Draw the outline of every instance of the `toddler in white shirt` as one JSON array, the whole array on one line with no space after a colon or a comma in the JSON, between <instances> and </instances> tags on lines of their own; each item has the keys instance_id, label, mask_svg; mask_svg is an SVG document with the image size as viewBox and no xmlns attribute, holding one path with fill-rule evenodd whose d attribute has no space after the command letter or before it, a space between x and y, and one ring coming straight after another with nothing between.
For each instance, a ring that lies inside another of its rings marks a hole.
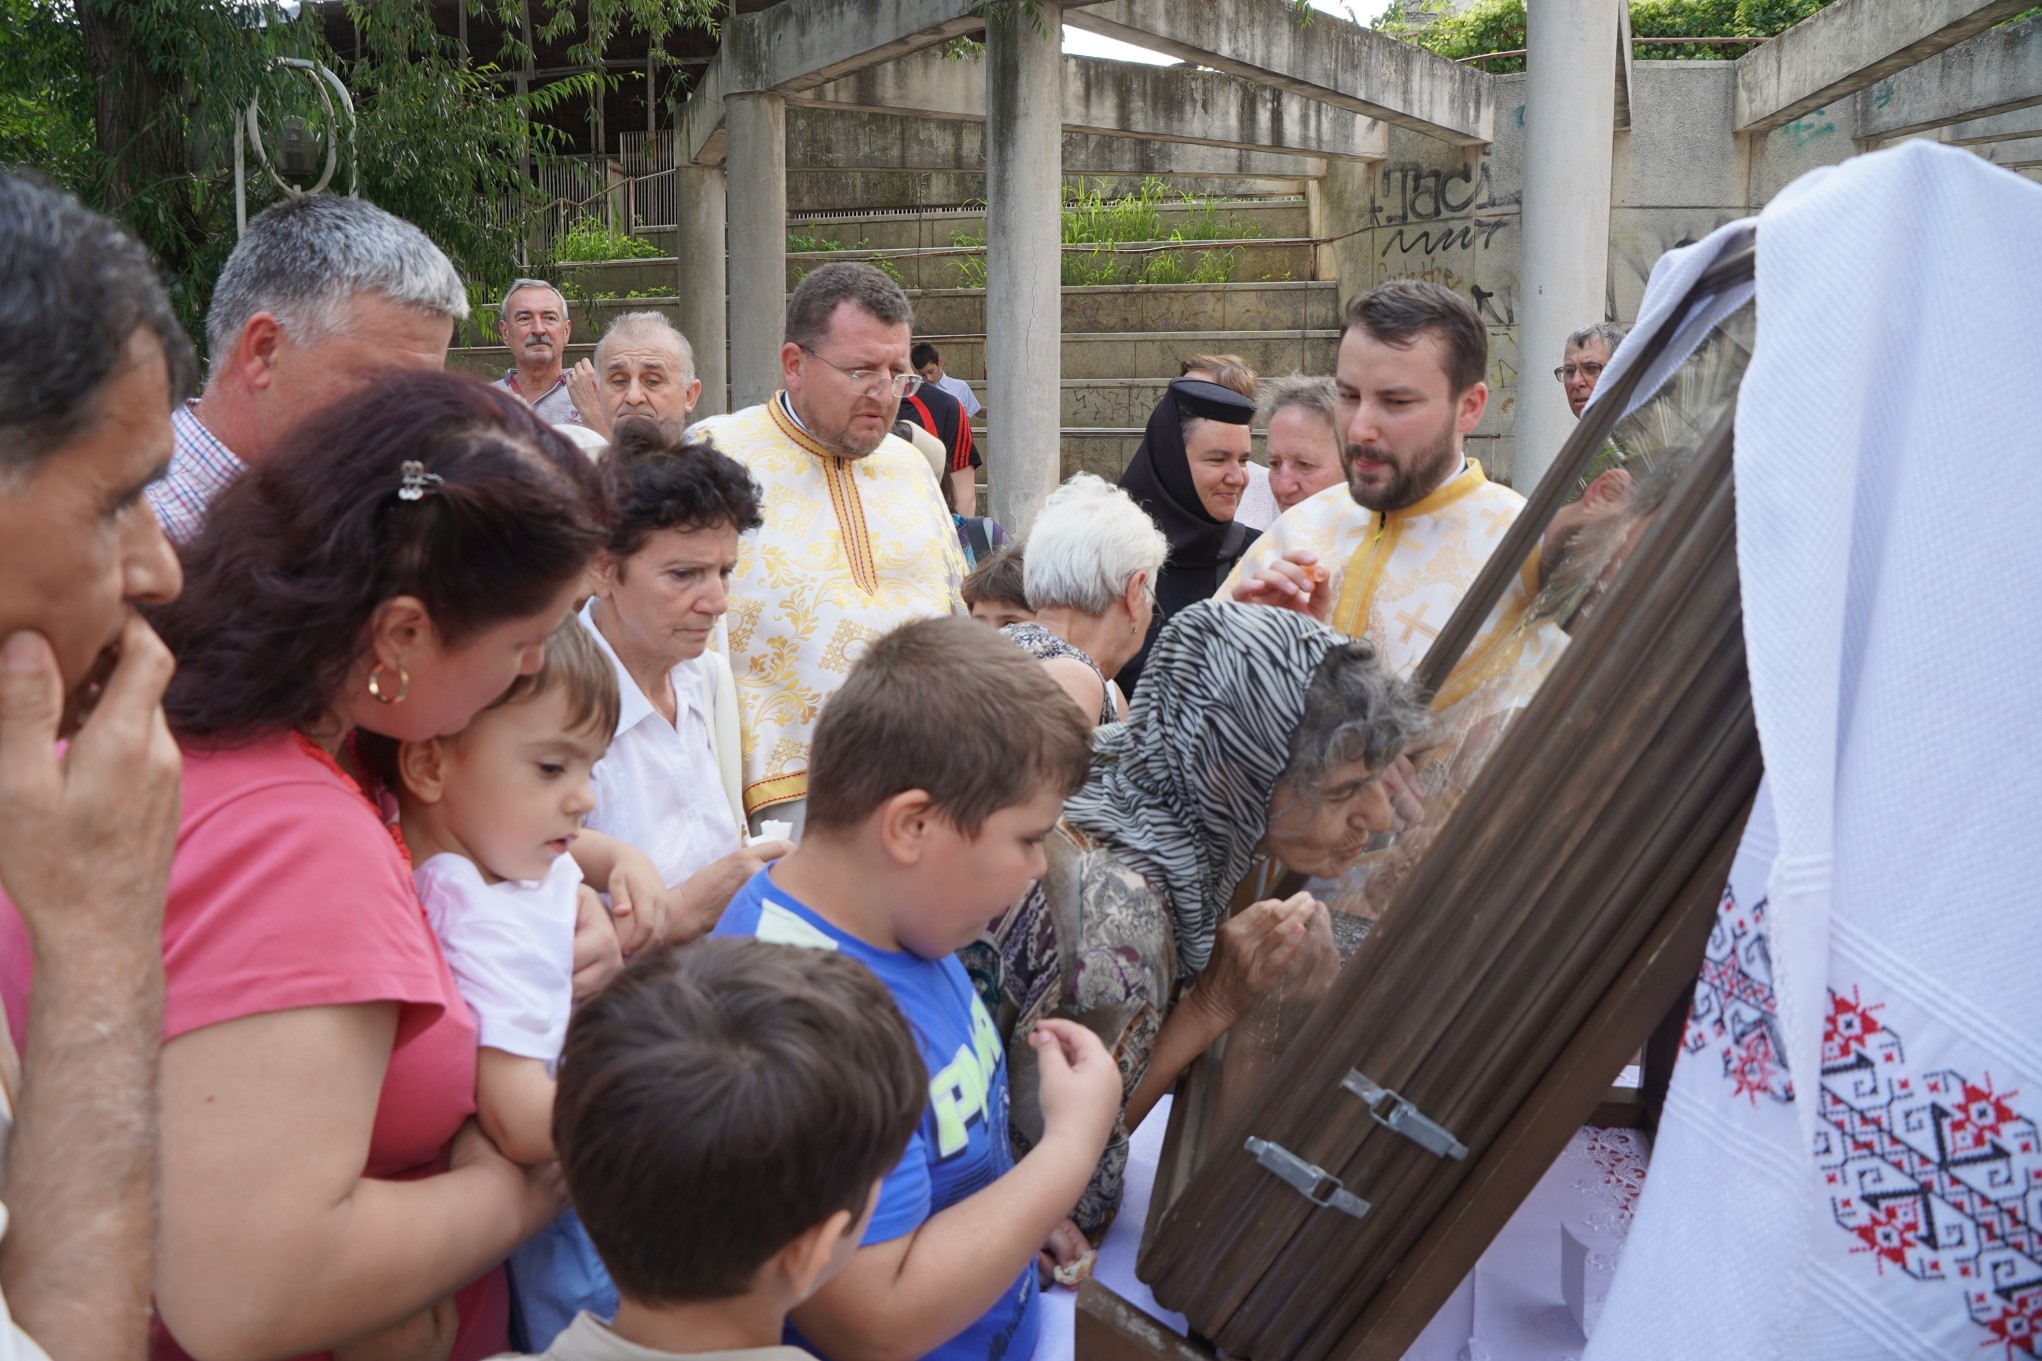
<instances>
[{"instance_id":1,"label":"toddler in white shirt","mask_svg":"<svg viewBox=\"0 0 2042 1361\"><path fill-rule=\"evenodd\" d=\"M478 1027L477 1118L505 1156L529 1166L553 1161L554 1074L573 1003L573 951L585 871L599 882L617 885L634 865L650 875L650 864L628 846L582 831L582 821L594 804L591 769L604 752L618 721L619 694L612 664L572 618L547 641L544 664L454 736L401 744L394 754L396 791L421 904ZM614 1289L571 1210L512 1256L513 1291L529 1346L540 1351L583 1308L608 1319L617 1305Z\"/></svg>"}]
</instances>

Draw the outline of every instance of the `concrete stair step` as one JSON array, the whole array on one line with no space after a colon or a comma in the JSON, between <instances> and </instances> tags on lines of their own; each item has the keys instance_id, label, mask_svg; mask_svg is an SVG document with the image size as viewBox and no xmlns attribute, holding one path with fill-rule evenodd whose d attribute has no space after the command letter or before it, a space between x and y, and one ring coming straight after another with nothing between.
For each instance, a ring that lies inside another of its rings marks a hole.
<instances>
[{"instance_id":1,"label":"concrete stair step","mask_svg":"<svg viewBox=\"0 0 2042 1361\"><path fill-rule=\"evenodd\" d=\"M1207 330L1064 334L1061 369L1063 380L1104 380L1108 385L1161 383L1176 375L1182 359L1198 353L1234 354L1259 374L1330 374L1336 362L1339 331L1333 328L1300 328L1280 330ZM927 333L917 336L936 343L944 357L946 371L983 390L986 338L982 335L950 335ZM492 378L500 376L511 360L507 347L499 345L457 347L449 351L449 368ZM570 365L594 353L592 341L570 344L564 361ZM1132 393L1122 399L1131 409L1141 399ZM1146 420L1146 409L1132 424Z\"/></svg>"},{"instance_id":2,"label":"concrete stair step","mask_svg":"<svg viewBox=\"0 0 2042 1361\"><path fill-rule=\"evenodd\" d=\"M986 214L983 207L912 212L806 214L789 218L789 233L836 241L844 248L885 249L950 246L956 232L984 238ZM1239 222L1253 228L1247 235L1263 237L1301 237L1309 234L1307 206L1301 197L1196 200L1192 205L1172 204L1158 208L1159 219L1167 228L1180 227L1188 231L1193 221ZM642 226L637 234L667 253L677 249L675 233L669 226Z\"/></svg>"},{"instance_id":3,"label":"concrete stair step","mask_svg":"<svg viewBox=\"0 0 2042 1361\"><path fill-rule=\"evenodd\" d=\"M981 238L986 234L984 209L955 209L920 213L835 214L790 219L789 233L836 241L845 249L892 249L949 247L958 232ZM1251 235L1268 238L1308 236L1308 210L1301 198L1266 200L1246 199L1216 202L1209 217L1249 226ZM641 226L635 234L665 254L678 250L678 234L672 226ZM1166 228L1206 215L1202 209L1166 208L1158 210Z\"/></svg>"},{"instance_id":4,"label":"concrete stair step","mask_svg":"<svg viewBox=\"0 0 2042 1361\"><path fill-rule=\"evenodd\" d=\"M1062 290L1062 326L1065 331L1120 333L1209 329L1233 331L1323 329L1339 325L1338 287L1331 282L1154 285L1135 287L1075 287ZM961 290L910 290L918 334L982 335L986 328L984 291ZM677 300L671 296L586 300L575 308L575 323L598 334L616 316L628 311L659 310L677 319Z\"/></svg>"},{"instance_id":5,"label":"concrete stair step","mask_svg":"<svg viewBox=\"0 0 2042 1361\"><path fill-rule=\"evenodd\" d=\"M1198 353L1236 354L1258 374L1332 373L1336 358L1339 334L1336 327L1257 330L1202 330L1101 333L1066 332L1063 338L1061 375L1064 380L1088 379L1120 381L1176 377L1181 359ZM935 343L943 355L946 371L976 384L985 377L985 336L918 333L917 338Z\"/></svg>"},{"instance_id":6,"label":"concrete stair step","mask_svg":"<svg viewBox=\"0 0 2042 1361\"><path fill-rule=\"evenodd\" d=\"M1110 262L1127 271L1177 268L1187 273L1198 270L1212 251L1230 252L1234 283L1274 283L1312 280L1315 268L1314 249L1301 237L1189 243L1139 254L1095 257L1089 254L1072 256L1071 270L1093 272ZM983 266L983 251L961 251L945 245L928 248L939 253L919 253L913 249L795 252L787 255L790 290L809 271L836 260L863 260L891 270L908 290L949 290L963 287L967 273ZM577 298L604 293L669 292L676 286L677 259L669 257L593 262L563 266L557 271L561 285Z\"/></svg>"}]
</instances>

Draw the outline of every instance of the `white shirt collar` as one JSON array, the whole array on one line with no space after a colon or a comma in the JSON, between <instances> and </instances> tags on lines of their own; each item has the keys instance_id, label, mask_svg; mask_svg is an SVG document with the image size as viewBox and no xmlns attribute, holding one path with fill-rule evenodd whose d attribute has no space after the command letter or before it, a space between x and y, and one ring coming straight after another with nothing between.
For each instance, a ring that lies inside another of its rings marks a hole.
<instances>
[{"instance_id":1,"label":"white shirt collar","mask_svg":"<svg viewBox=\"0 0 2042 1361\"><path fill-rule=\"evenodd\" d=\"M579 618L613 666L618 680L620 699L618 734L629 731L650 716L664 723L651 699L646 696L606 637L602 634L595 620L596 598L592 597L583 607ZM676 663L670 672L679 711L702 709L699 660L685 660Z\"/></svg>"}]
</instances>

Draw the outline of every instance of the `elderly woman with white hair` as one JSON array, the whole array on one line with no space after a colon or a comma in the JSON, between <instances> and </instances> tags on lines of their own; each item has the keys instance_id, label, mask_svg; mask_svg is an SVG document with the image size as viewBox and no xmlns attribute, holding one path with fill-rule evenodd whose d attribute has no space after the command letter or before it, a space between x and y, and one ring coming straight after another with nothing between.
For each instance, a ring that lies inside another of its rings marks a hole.
<instances>
[{"instance_id":1,"label":"elderly woman with white hair","mask_svg":"<svg viewBox=\"0 0 2042 1361\"><path fill-rule=\"evenodd\" d=\"M1113 677L1141 649L1154 612L1156 582L1170 545L1162 532L1128 493L1091 474L1079 473L1053 492L1040 510L1026 540L1024 587L1035 620L1006 626L1005 635L1036 657L1089 717L1104 725L1123 720L1126 702L1110 683Z\"/></svg>"}]
</instances>

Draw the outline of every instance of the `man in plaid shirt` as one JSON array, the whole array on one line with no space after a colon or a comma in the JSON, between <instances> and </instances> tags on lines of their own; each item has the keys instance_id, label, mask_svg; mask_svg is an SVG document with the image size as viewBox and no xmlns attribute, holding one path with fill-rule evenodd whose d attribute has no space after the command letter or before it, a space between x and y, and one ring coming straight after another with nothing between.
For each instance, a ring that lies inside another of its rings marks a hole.
<instances>
[{"instance_id":1,"label":"man in plaid shirt","mask_svg":"<svg viewBox=\"0 0 2042 1361\"><path fill-rule=\"evenodd\" d=\"M182 543L195 534L213 497L249 465L262 461L301 418L369 387L393 368L442 369L455 322L469 315L465 290L449 259L418 228L358 199L312 194L288 200L255 217L222 270L207 316L208 371L203 392L172 413L175 448L167 476L148 489L148 498L169 538Z\"/></svg>"}]
</instances>

